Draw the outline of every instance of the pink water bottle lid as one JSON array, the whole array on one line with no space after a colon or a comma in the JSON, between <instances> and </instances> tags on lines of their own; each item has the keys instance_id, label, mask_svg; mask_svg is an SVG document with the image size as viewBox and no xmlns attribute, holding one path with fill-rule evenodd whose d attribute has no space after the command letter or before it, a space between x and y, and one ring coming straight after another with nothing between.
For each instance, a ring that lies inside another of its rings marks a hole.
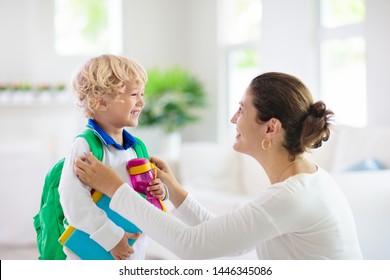
<instances>
[{"instance_id":1,"label":"pink water bottle lid","mask_svg":"<svg viewBox=\"0 0 390 280\"><path fill-rule=\"evenodd\" d=\"M149 161L145 158L134 158L136 159L129 160L127 164L127 168L129 168L142 165L145 164L147 164Z\"/></svg>"}]
</instances>

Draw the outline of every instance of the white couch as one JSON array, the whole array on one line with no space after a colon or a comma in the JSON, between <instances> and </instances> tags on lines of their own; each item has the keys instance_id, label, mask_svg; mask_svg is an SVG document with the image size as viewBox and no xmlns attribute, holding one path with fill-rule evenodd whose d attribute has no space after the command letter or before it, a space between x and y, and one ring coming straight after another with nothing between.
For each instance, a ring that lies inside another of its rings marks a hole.
<instances>
[{"instance_id":1,"label":"white couch","mask_svg":"<svg viewBox=\"0 0 390 280\"><path fill-rule=\"evenodd\" d=\"M390 168L390 150L387 146L390 141L390 127L363 128L337 127L332 131L330 140L322 145L323 146L307 156L332 174L340 186L350 204L354 214L360 242L365 259L390 259L390 220L388 216L390 212L390 169L344 171L349 168L357 169L365 164L372 169L372 159L379 161L385 167ZM217 214L221 214L235 208L249 200L268 184L268 180L260 166L251 158L233 151L230 145L218 145L214 143L193 142L195 143L183 143L181 150L181 155L177 165L179 178L184 186L208 208ZM150 258L176 258L174 255L159 245L152 241L149 251ZM252 252L239 258L246 259L252 259L257 257Z\"/></svg>"}]
</instances>

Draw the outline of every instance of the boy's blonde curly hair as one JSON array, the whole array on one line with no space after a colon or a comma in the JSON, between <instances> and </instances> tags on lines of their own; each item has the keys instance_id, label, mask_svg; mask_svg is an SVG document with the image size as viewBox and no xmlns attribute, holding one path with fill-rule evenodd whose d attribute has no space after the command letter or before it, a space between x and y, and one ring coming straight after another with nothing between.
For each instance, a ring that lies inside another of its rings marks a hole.
<instances>
[{"instance_id":1,"label":"boy's blonde curly hair","mask_svg":"<svg viewBox=\"0 0 390 280\"><path fill-rule=\"evenodd\" d=\"M88 60L78 71L75 75L72 82L72 90L77 100L77 104L81 107L86 117L91 118L98 107L101 101L108 103L114 99L119 95L125 93L126 85L145 85L147 81L147 74L144 68L134 60L121 56L105 54Z\"/></svg>"}]
</instances>

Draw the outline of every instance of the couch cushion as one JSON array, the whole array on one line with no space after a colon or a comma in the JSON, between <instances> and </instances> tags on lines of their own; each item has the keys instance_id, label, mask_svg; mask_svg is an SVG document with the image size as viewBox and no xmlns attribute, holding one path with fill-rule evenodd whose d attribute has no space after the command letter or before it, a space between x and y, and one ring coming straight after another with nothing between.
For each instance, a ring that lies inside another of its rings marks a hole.
<instances>
[{"instance_id":1,"label":"couch cushion","mask_svg":"<svg viewBox=\"0 0 390 280\"><path fill-rule=\"evenodd\" d=\"M331 171L336 172L341 171L365 159L375 159L382 163L384 167L389 168L390 166L390 149L388 149L388 143L390 143L390 127L366 127L362 128L350 127L344 127L340 127L334 158Z\"/></svg>"},{"instance_id":2,"label":"couch cushion","mask_svg":"<svg viewBox=\"0 0 390 280\"><path fill-rule=\"evenodd\" d=\"M365 259L390 259L390 219L387 217L390 212L390 170L382 170L380 171L351 172L337 173L333 174L334 178L339 185L342 191L345 195L352 209L355 218L359 241Z\"/></svg>"},{"instance_id":3,"label":"couch cushion","mask_svg":"<svg viewBox=\"0 0 390 280\"><path fill-rule=\"evenodd\" d=\"M382 170L386 168L384 166L379 160L371 158L367 158L367 159L362 160L353 165L348 167L343 170L347 172L356 171L361 171L378 170Z\"/></svg>"}]
</instances>

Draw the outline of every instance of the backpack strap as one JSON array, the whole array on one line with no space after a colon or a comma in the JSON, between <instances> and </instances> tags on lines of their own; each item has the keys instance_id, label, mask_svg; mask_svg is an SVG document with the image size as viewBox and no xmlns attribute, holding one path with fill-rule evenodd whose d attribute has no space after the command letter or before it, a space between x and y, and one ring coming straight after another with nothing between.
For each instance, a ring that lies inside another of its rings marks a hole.
<instances>
[{"instance_id":1,"label":"backpack strap","mask_svg":"<svg viewBox=\"0 0 390 280\"><path fill-rule=\"evenodd\" d=\"M83 132L76 136L77 137L82 137L87 141L94 156L100 161L102 161L103 157L103 144L101 139L91 129L87 127ZM137 157L150 159L147 149L143 141L136 137L134 137L137 141L137 142L132 148L135 150Z\"/></svg>"},{"instance_id":2,"label":"backpack strap","mask_svg":"<svg viewBox=\"0 0 390 280\"><path fill-rule=\"evenodd\" d=\"M145 145L143 142L143 141L136 137L134 137L137 141L137 142L133 147L136 153L138 158L145 158L150 159L150 158Z\"/></svg>"},{"instance_id":3,"label":"backpack strap","mask_svg":"<svg viewBox=\"0 0 390 280\"><path fill-rule=\"evenodd\" d=\"M76 136L77 137L82 137L86 140L90 147L91 151L96 158L100 161L102 161L103 157L103 145L102 141L90 128L86 128L83 132Z\"/></svg>"}]
</instances>

